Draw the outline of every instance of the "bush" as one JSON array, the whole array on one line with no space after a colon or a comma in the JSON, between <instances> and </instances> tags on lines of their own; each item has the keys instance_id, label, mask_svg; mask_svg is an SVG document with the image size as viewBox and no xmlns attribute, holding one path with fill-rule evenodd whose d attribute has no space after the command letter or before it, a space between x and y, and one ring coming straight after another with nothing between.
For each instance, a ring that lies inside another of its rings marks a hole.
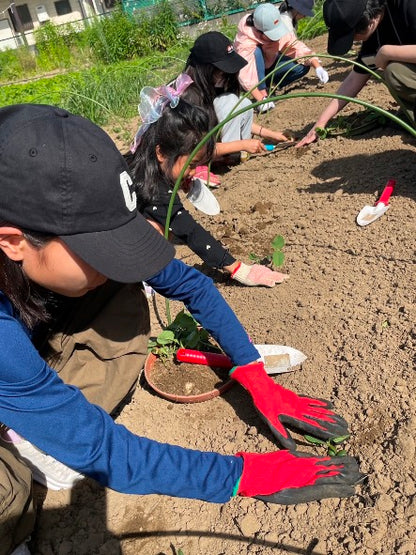
<instances>
[{"instance_id":1,"label":"bush","mask_svg":"<svg viewBox=\"0 0 416 555\"><path fill-rule=\"evenodd\" d=\"M166 0L161 0L151 12L146 16L141 9L139 18L140 17L138 26L140 34L147 38L149 50L158 50L163 51L176 43L178 39L178 26L177 17L170 3Z\"/></svg>"},{"instance_id":2,"label":"bush","mask_svg":"<svg viewBox=\"0 0 416 555\"><path fill-rule=\"evenodd\" d=\"M23 46L17 49L1 51L0 54L0 81L5 82L20 79L24 76L35 74L37 67L34 53L26 46Z\"/></svg>"},{"instance_id":3,"label":"bush","mask_svg":"<svg viewBox=\"0 0 416 555\"><path fill-rule=\"evenodd\" d=\"M91 26L84 31L86 39L90 46L97 61L107 64L111 64L123 60L131 59L136 56L146 55L147 51L147 47L143 40L139 37L137 24L132 17L123 13L119 7L108 16L95 19Z\"/></svg>"}]
</instances>

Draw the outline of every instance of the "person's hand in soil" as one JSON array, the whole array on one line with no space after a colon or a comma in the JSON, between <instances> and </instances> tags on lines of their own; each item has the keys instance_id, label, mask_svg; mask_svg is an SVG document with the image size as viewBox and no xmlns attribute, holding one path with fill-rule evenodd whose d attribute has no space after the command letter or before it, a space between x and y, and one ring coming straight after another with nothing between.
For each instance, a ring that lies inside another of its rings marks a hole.
<instances>
[{"instance_id":1,"label":"person's hand in soil","mask_svg":"<svg viewBox=\"0 0 416 555\"><path fill-rule=\"evenodd\" d=\"M239 141L241 144L241 150L247 152L251 154L255 154L265 152L267 152L267 150L263 143L260 139L246 139Z\"/></svg>"},{"instance_id":2,"label":"person's hand in soil","mask_svg":"<svg viewBox=\"0 0 416 555\"><path fill-rule=\"evenodd\" d=\"M354 486L363 480L364 476L359 471L358 465L355 459L349 456L341 457L318 457L304 453L293 453L286 450L276 452L261 454L241 452L236 454L244 459L243 471L237 487L237 495L256 498L269 503L276 503L285 505L310 501L333 497L349 497L355 493Z\"/></svg>"},{"instance_id":3,"label":"person's hand in soil","mask_svg":"<svg viewBox=\"0 0 416 555\"><path fill-rule=\"evenodd\" d=\"M283 273L274 271L267 267L258 264L250 265L241 262L236 264L235 268L231 272L231 278L247 286L261 286L274 287L275 284L283 282L290 277L288 275Z\"/></svg>"},{"instance_id":4,"label":"person's hand in soil","mask_svg":"<svg viewBox=\"0 0 416 555\"><path fill-rule=\"evenodd\" d=\"M325 440L341 436L348 435L348 424L343 418L332 411L333 405L329 401L299 395L275 383L266 373L263 362L258 362L242 366L238 366L231 370L230 376L243 386L251 395L255 406L263 420L267 423L273 434L284 448L291 449L296 449L296 445L285 426L294 428L304 434L309 434L315 437Z\"/></svg>"},{"instance_id":5,"label":"person's hand in soil","mask_svg":"<svg viewBox=\"0 0 416 555\"><path fill-rule=\"evenodd\" d=\"M318 140L318 136L316 132L316 126L314 126L295 146L295 148L300 148L308 145Z\"/></svg>"}]
</instances>

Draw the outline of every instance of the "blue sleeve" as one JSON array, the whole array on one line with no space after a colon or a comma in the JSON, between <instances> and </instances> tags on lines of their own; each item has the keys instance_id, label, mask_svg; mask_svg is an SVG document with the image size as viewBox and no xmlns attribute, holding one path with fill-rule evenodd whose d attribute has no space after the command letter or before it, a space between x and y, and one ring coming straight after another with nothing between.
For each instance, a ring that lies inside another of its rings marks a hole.
<instances>
[{"instance_id":1,"label":"blue sleeve","mask_svg":"<svg viewBox=\"0 0 416 555\"><path fill-rule=\"evenodd\" d=\"M173 259L161 272L147 281L157 292L170 299L182 301L193 316L215 339L224 351L232 360L235 365L244 365L260 358L258 351L250 341L246 332L234 313L214 285L211 279L194 269L186 265L177 259Z\"/></svg>"},{"instance_id":2,"label":"blue sleeve","mask_svg":"<svg viewBox=\"0 0 416 555\"><path fill-rule=\"evenodd\" d=\"M10 427L39 448L70 467L95 479L102 485L124 493L139 494L160 494L199 499L212 502L225 502L230 499L234 487L242 473L242 458L234 456L225 456L215 453L192 450L161 443L132 434L124 426L115 424L111 417L99 407L88 402L77 388L64 384L55 371L41 359L19 321L13 317L8 303L0 293L0 422Z\"/></svg>"}]
</instances>

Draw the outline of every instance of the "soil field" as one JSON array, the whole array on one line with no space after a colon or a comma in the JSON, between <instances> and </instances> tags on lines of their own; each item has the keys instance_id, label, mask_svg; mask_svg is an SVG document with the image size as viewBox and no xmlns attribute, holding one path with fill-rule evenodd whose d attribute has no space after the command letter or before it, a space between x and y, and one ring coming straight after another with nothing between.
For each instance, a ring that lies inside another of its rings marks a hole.
<instances>
[{"instance_id":1,"label":"soil field","mask_svg":"<svg viewBox=\"0 0 416 555\"><path fill-rule=\"evenodd\" d=\"M273 288L249 288L228 281L222 274L208 269L184 246L177 246L177 257L209 274L242 322L255 343L284 344L302 350L308 357L302 368L276 378L282 384L300 393L331 399L350 424L351 437L345 448L360 461L361 470L369 476L353 498L328 500L287 507L238 498L222 506L198 501L156 496L127 496L100 488L87 479L68 492L55 492L36 487L39 504L39 524L31 544L33 554L173 555L182 550L183 555L291 554L314 555L414 555L416 551L416 504L415 445L416 427L415 364L416 328L415 319L416 141L400 129L384 126L354 138L328 138L299 151L293 148L253 158L222 173L222 186L215 192L222 212L213 218L197 212L197 218L239 258L248 263L250 252L262 256L270 252L270 241L279 233L286 239L284 269L291 279ZM277 449L272 437L256 413L246 392L237 385L221 396L201 404L176 404L159 397L142 381L116 420L137 434L186 447L232 454L242 450L264 452ZM260 120L264 124L303 137L327 100L313 98L282 101ZM388 213L367 227L358 227L355 218L364 205L373 205L389 178L398 181ZM291 92L335 91L349 70L347 64L325 60L331 81L322 89L313 74L299 86L292 87ZM371 81L359 96L393 112L396 107L383 85ZM156 297L152 310L156 333L165 320L164 299ZM321 447L310 447L298 436L298 449L323 454ZM310 42L317 52L325 52L325 36ZM362 109L352 103L344 111L346 116ZM132 135L138 123L131 122Z\"/></svg>"}]
</instances>

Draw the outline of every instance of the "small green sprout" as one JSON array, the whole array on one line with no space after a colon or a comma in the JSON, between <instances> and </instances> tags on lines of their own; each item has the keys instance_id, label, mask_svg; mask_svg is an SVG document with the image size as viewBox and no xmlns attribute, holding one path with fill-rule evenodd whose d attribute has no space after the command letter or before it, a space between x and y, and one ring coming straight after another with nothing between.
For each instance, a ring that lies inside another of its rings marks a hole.
<instances>
[{"instance_id":1,"label":"small green sprout","mask_svg":"<svg viewBox=\"0 0 416 555\"><path fill-rule=\"evenodd\" d=\"M209 341L209 335L207 331L199 326L198 322L188 313L183 310L178 313L174 320L155 338L151 338L148 343L148 351L156 355L163 361L173 357L179 348L184 348L202 350L208 351L213 350L213 346Z\"/></svg>"},{"instance_id":2,"label":"small green sprout","mask_svg":"<svg viewBox=\"0 0 416 555\"><path fill-rule=\"evenodd\" d=\"M285 244L285 241L282 235L278 235L270 242L273 249L271 253L263 257L257 255L253 253L249 253L249 258L256 263L266 263L270 264L275 268L279 268L284 264L285 256L282 250Z\"/></svg>"},{"instance_id":3,"label":"small green sprout","mask_svg":"<svg viewBox=\"0 0 416 555\"><path fill-rule=\"evenodd\" d=\"M322 440L310 435L304 435L305 440L312 444L325 446L328 456L347 456L347 453L345 449L340 448L340 444L344 443L350 436L348 435L340 436L326 440Z\"/></svg>"}]
</instances>

